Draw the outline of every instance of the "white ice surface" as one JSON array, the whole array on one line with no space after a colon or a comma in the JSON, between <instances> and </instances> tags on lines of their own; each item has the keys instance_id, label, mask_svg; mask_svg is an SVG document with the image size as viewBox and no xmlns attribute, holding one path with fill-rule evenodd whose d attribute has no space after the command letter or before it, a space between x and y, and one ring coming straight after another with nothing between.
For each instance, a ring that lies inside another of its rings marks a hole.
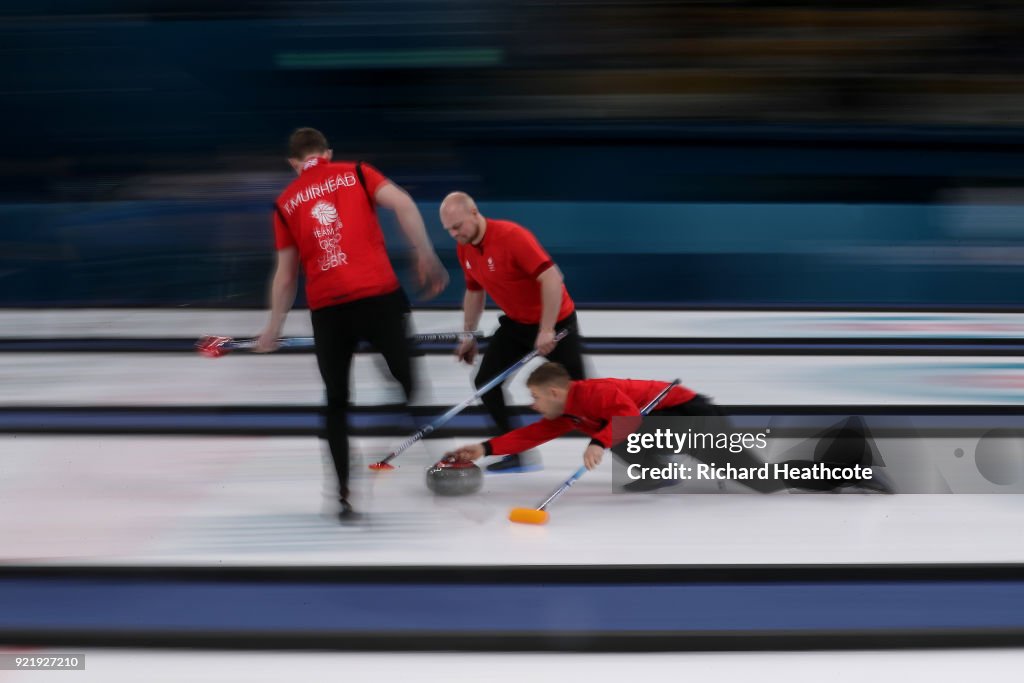
<instances>
[{"instance_id":1,"label":"white ice surface","mask_svg":"<svg viewBox=\"0 0 1024 683\"><path fill-rule=\"evenodd\" d=\"M551 508L551 522L545 526L512 525L506 518L510 508L534 506L579 465L585 439L564 439L544 447L545 471L523 474L487 475L483 492L461 498L436 498L424 485L424 469L456 442L446 439L430 440L401 456L395 473L373 474L363 464L384 455L393 442L386 439L359 439L362 463L355 468L354 501L366 517L362 524L342 528L331 518L322 458L318 442L313 438L82 437L0 436L4 473L0 485L0 562L17 563L236 565L466 565L1024 562L1019 530L1024 522L1024 499L1016 495L879 495L861 494L693 495L612 493L610 455L600 469L585 476ZM710 483L684 483L679 491L715 491Z\"/></svg>"},{"instance_id":2,"label":"white ice surface","mask_svg":"<svg viewBox=\"0 0 1024 683\"><path fill-rule=\"evenodd\" d=\"M1024 314L960 313L765 312L759 311L669 311L581 310L579 318L583 335L621 337L666 337L893 338L994 338L1019 339L1024 336ZM240 337L256 335L265 323L266 312L255 310L138 309L62 309L40 310L0 309L0 338L34 338L185 337L209 334ZM415 331L421 333L451 332L462 330L462 313L454 310L416 310L412 318ZM283 333L289 336L307 336L311 334L308 311L295 310L289 316ZM497 314L492 305L484 314L479 329L488 333L496 326Z\"/></svg>"},{"instance_id":3,"label":"white ice surface","mask_svg":"<svg viewBox=\"0 0 1024 683\"><path fill-rule=\"evenodd\" d=\"M1024 509L1016 495L656 495L628 496L611 493L609 467L588 475L555 506L548 527L516 527L505 520L510 507L534 505L578 466L583 439L564 439L542 448L548 469L539 473L488 477L484 493L460 499L435 499L423 485L423 469L455 442L435 439L408 452L398 472L378 478L357 466L356 500L367 522L341 529L326 514L321 446L314 438L224 437L30 436L2 435L0 447L0 561L117 564L508 564L938 562L1024 562L1024 544L1017 542ZM1024 401L1024 363L1012 358L715 356L596 356L591 359L594 375L675 378L725 404L1018 404ZM231 356L216 361L183 354L0 354L0 406L319 405L322 389L311 355ZM974 336L1019 334L1024 317L982 315L663 313L586 312L585 329L596 335L737 336L743 328L755 336L835 336L837 328L873 330L870 336L915 336L907 330ZM263 321L261 312L69 311L0 311L0 336L143 336L140 326L155 336L216 333L249 334ZM444 356L423 359L427 389L420 402L449 407L471 394L470 370ZM395 386L385 380L373 355L357 358L353 398L360 404L390 403L400 397ZM420 332L458 328L459 314L448 310L416 320ZM363 439L358 442L365 458L378 458L400 439ZM308 334L302 313L291 316L288 334ZM527 403L521 378L510 385L513 403Z\"/></svg>"},{"instance_id":4,"label":"white ice surface","mask_svg":"<svg viewBox=\"0 0 1024 683\"><path fill-rule=\"evenodd\" d=\"M976 357L734 356L611 356L592 356L588 359L590 375L670 380L675 379L724 405L753 405L1024 404L1024 359ZM237 354L214 360L190 354L124 354L0 353L0 407L33 406L320 405L324 390L312 355ZM417 403L448 408L473 395L472 369L447 356L429 356L417 360L424 388ZM402 395L377 354L364 354L355 358L352 402L367 405L400 402ZM507 384L513 404L528 405L530 401L523 381L538 359Z\"/></svg>"}]
</instances>

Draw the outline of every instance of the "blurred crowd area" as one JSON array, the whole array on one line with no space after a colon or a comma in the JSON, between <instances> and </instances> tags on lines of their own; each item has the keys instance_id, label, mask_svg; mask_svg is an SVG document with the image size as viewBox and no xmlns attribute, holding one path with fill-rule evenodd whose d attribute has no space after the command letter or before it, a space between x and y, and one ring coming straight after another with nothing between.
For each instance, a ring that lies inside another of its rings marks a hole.
<instances>
[{"instance_id":1,"label":"blurred crowd area","mask_svg":"<svg viewBox=\"0 0 1024 683\"><path fill-rule=\"evenodd\" d=\"M606 2L591 0L540 2L449 0L337 1L56 2L0 9L4 144L4 195L81 196L194 192L207 186L212 196L222 196L224 187L201 173L221 170L246 171L232 186L238 193L277 184L284 137L291 128L308 122L333 132L339 150L414 174L448 174L453 182L476 172L461 153L524 128L548 142L599 143L607 136L656 141L667 134L659 125L684 123L1013 127L1024 125L1024 4L1017 2ZM166 172L157 187L145 180L127 188L74 180Z\"/></svg>"},{"instance_id":2,"label":"blurred crowd area","mask_svg":"<svg viewBox=\"0 0 1024 683\"><path fill-rule=\"evenodd\" d=\"M429 205L454 188L468 190L484 202L567 202L585 208L594 203L909 203L927 206L995 196L999 225L1015 223L1024 163L1024 2L605 2L593 0L546 2L443 0L100 2L57 0L40 5L0 7L0 121L5 138L0 164L0 270L6 280L30 272L48 282L62 267L81 269L91 248L102 253L137 238L162 255L221 254L253 274L269 262L265 209L290 177L283 146L291 128L309 124L327 132L339 157L369 160ZM972 231L961 212L915 234L934 248L950 249L967 235L989 250L1024 242L1014 229ZM657 255L687 249L695 230L719 223L682 224L652 248ZM792 254L809 249L801 225L778 233L778 253ZM543 225L543 207L530 205L536 231L584 231L580 224ZM856 246L879 250L883 237L853 233ZM111 268L89 260L90 283ZM736 230L733 251L743 252L747 231ZM141 255L125 248L115 258L140 263ZM827 223L810 242L829 242ZM20 302L26 286L0 304ZM736 222L723 221L724 240ZM50 264L47 276L31 264ZM894 238L894 249L913 244Z\"/></svg>"}]
</instances>

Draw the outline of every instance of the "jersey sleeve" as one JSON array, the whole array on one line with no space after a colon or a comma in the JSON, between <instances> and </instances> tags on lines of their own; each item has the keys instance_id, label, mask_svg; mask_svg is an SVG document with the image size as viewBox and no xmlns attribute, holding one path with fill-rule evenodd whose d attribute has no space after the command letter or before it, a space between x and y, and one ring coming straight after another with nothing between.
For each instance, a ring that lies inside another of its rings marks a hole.
<instances>
[{"instance_id":1,"label":"jersey sleeve","mask_svg":"<svg viewBox=\"0 0 1024 683\"><path fill-rule=\"evenodd\" d=\"M362 171L365 182L366 189L370 197L374 197L381 186L389 182L389 179L373 166L364 162L360 162L360 167Z\"/></svg>"},{"instance_id":2,"label":"jersey sleeve","mask_svg":"<svg viewBox=\"0 0 1024 683\"><path fill-rule=\"evenodd\" d=\"M543 418L535 422L485 442L485 447L490 455L501 455L517 453L537 446L569 432L575 428L573 423L565 417L560 417L552 420Z\"/></svg>"},{"instance_id":3,"label":"jersey sleeve","mask_svg":"<svg viewBox=\"0 0 1024 683\"><path fill-rule=\"evenodd\" d=\"M640 413L640 409L632 399L618 387L604 385L592 389L593 393L589 398L598 404L597 409L601 415L606 417L607 421L604 427L593 435L593 440L606 448L610 448L640 427L642 420ZM620 421L613 438L613 421L616 417L630 419Z\"/></svg>"},{"instance_id":4,"label":"jersey sleeve","mask_svg":"<svg viewBox=\"0 0 1024 683\"><path fill-rule=\"evenodd\" d=\"M294 238L282 216L281 212L276 205L273 212L273 221L275 240L275 248L279 250L296 245Z\"/></svg>"},{"instance_id":5,"label":"jersey sleeve","mask_svg":"<svg viewBox=\"0 0 1024 683\"><path fill-rule=\"evenodd\" d=\"M514 238L509 241L509 248L516 263L523 273L534 279L555 264L533 234L524 228L514 232Z\"/></svg>"}]
</instances>

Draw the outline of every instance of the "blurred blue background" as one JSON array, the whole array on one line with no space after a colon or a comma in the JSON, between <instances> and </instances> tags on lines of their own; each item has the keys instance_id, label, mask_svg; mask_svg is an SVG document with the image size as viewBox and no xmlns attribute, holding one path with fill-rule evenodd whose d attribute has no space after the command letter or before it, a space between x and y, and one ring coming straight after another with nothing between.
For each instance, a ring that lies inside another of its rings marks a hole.
<instances>
[{"instance_id":1,"label":"blurred blue background","mask_svg":"<svg viewBox=\"0 0 1024 683\"><path fill-rule=\"evenodd\" d=\"M132 306L263 307L273 254L268 207L292 173L283 160L288 132L304 124L325 130L338 158L366 159L404 187L417 199L443 260L455 272L452 244L436 220L439 199L456 188L475 195L485 215L515 220L534 230L564 271L573 296L581 305L1018 307L1024 279L1024 8L1013 2L888 3L733 2L524 4L516 2L214 2L52 2L26 9L0 9L0 129L4 134L0 181L0 306ZM459 278L434 305L458 305L463 290Z\"/></svg>"}]
</instances>

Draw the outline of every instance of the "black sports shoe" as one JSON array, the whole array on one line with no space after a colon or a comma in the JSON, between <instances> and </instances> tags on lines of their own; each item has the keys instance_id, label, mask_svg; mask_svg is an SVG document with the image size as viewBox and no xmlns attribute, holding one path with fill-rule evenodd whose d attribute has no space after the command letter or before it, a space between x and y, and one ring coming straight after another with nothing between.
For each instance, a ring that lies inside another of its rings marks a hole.
<instances>
[{"instance_id":1,"label":"black sports shoe","mask_svg":"<svg viewBox=\"0 0 1024 683\"><path fill-rule=\"evenodd\" d=\"M341 498L339 501L339 510L337 514L338 520L344 523L358 520L360 518L360 514L355 511L347 499Z\"/></svg>"},{"instance_id":2,"label":"black sports shoe","mask_svg":"<svg viewBox=\"0 0 1024 683\"><path fill-rule=\"evenodd\" d=\"M622 491L629 493L641 493L654 491L663 488L674 486L681 482L677 480L669 479L638 479L623 486Z\"/></svg>"},{"instance_id":3,"label":"black sports shoe","mask_svg":"<svg viewBox=\"0 0 1024 683\"><path fill-rule=\"evenodd\" d=\"M513 473L537 471L543 469L543 466L538 458L523 457L523 454L515 454L506 456L500 460L487 466L487 471L494 473Z\"/></svg>"}]
</instances>

